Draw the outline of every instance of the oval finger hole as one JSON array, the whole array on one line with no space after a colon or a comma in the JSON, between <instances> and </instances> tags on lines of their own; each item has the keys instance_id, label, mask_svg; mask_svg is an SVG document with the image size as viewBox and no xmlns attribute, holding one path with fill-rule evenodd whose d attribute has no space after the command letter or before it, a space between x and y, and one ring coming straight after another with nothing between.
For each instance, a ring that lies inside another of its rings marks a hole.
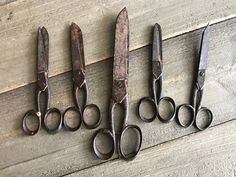
<instances>
[{"instance_id":1,"label":"oval finger hole","mask_svg":"<svg viewBox=\"0 0 236 177\"><path fill-rule=\"evenodd\" d=\"M142 141L140 135L139 131L135 128L129 128L127 129L126 129L124 133L122 135L120 142L120 147L122 151L122 154L126 155L124 156L128 156L134 154L135 154L139 151L141 142Z\"/></svg>"},{"instance_id":2,"label":"oval finger hole","mask_svg":"<svg viewBox=\"0 0 236 177\"><path fill-rule=\"evenodd\" d=\"M192 125L192 124L194 120L194 109L192 107L186 106L180 106L178 110L178 120L180 125L184 127L188 127L188 126Z\"/></svg>"},{"instance_id":3,"label":"oval finger hole","mask_svg":"<svg viewBox=\"0 0 236 177\"><path fill-rule=\"evenodd\" d=\"M175 107L174 106L170 101L162 98L159 103L158 105L158 109L159 115L163 120L164 121L168 122L173 116L175 111Z\"/></svg>"},{"instance_id":4,"label":"oval finger hole","mask_svg":"<svg viewBox=\"0 0 236 177\"><path fill-rule=\"evenodd\" d=\"M25 125L26 125L28 130L33 131L37 130L39 126L40 121L39 123L39 117L35 114L29 114L29 116L28 114L26 118L25 116Z\"/></svg>"},{"instance_id":5,"label":"oval finger hole","mask_svg":"<svg viewBox=\"0 0 236 177\"><path fill-rule=\"evenodd\" d=\"M107 133L99 133L98 135L97 133L95 144L96 149L100 152L99 153L103 154L107 154L113 151L114 149L113 139L112 136L111 136Z\"/></svg>"},{"instance_id":6,"label":"oval finger hole","mask_svg":"<svg viewBox=\"0 0 236 177\"><path fill-rule=\"evenodd\" d=\"M198 129L203 130L209 127L211 123L212 119L212 114L208 111L205 109L200 109L197 114L196 117L195 123Z\"/></svg>"},{"instance_id":7,"label":"oval finger hole","mask_svg":"<svg viewBox=\"0 0 236 177\"><path fill-rule=\"evenodd\" d=\"M45 116L45 118L44 123L47 129L52 130L58 129L60 124L61 124L61 116L60 112L56 111L52 111L48 112Z\"/></svg>"},{"instance_id":8,"label":"oval finger hole","mask_svg":"<svg viewBox=\"0 0 236 177\"><path fill-rule=\"evenodd\" d=\"M156 106L154 102L152 100L148 99L145 99L141 100L139 107L139 111L140 117L146 119L146 121L150 121L148 120L152 121L153 118L156 117Z\"/></svg>"},{"instance_id":9,"label":"oval finger hole","mask_svg":"<svg viewBox=\"0 0 236 177\"><path fill-rule=\"evenodd\" d=\"M72 128L70 129L74 129L78 127L81 123L81 114L75 109L68 109L64 114L64 124L66 124L66 126Z\"/></svg>"},{"instance_id":10,"label":"oval finger hole","mask_svg":"<svg viewBox=\"0 0 236 177\"><path fill-rule=\"evenodd\" d=\"M95 105L89 104L91 105L87 105L84 110L83 113L84 122L88 127L93 128L97 127L99 125L100 119L100 112L99 108Z\"/></svg>"}]
</instances>

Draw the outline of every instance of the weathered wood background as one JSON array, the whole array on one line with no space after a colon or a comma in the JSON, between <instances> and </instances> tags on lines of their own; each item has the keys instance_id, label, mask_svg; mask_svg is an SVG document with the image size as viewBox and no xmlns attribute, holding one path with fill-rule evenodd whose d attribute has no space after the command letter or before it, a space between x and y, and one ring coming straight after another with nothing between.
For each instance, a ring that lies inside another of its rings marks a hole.
<instances>
[{"instance_id":1,"label":"weathered wood background","mask_svg":"<svg viewBox=\"0 0 236 177\"><path fill-rule=\"evenodd\" d=\"M0 176L21 176L25 177L52 176L183 176L220 176L236 176L236 80L236 0L177 0L162 1L158 0L140 0L136 1L114 0L101 0L91 1L73 0L69 1L55 0L0 0L0 74L1 78L0 89ZM92 136L96 130L89 130L82 128L76 132L70 132L62 131L55 135L48 135L43 129L35 136L31 137L24 135L21 129L22 117L25 111L34 107L34 102L36 51L36 41L37 27L46 26L50 35L50 77L52 93L52 105L64 110L72 104L69 43L68 27L72 21L78 24L83 31L84 37L86 61L86 76L89 87L90 101L98 104L102 112L102 123L100 127L107 127L107 114L111 85L114 24L117 14L125 5L128 9L130 22L130 47L129 88L130 110L129 122L140 126L143 132L143 139L142 150L136 159L130 162L118 160L116 154L110 161L102 161L97 159L91 150L91 144ZM174 122L164 124L157 120L149 124L140 121L136 113L137 103L140 98L149 94L150 54L151 29L155 22L160 23L163 29L164 81L164 94L173 97L177 104L185 103L189 101L191 85L199 48L202 29L209 21L211 25L210 38L209 59L203 104L211 109L214 114L214 120L211 128L203 132L199 132L193 127L186 129L181 128Z\"/></svg>"}]
</instances>

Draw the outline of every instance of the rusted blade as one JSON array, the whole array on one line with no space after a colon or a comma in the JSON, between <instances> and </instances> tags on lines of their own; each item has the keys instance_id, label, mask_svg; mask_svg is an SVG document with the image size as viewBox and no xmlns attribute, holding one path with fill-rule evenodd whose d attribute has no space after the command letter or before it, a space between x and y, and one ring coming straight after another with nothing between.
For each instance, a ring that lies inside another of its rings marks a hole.
<instances>
[{"instance_id":1,"label":"rusted blade","mask_svg":"<svg viewBox=\"0 0 236 177\"><path fill-rule=\"evenodd\" d=\"M199 70L206 69L207 67L208 52L209 44L209 23L204 30L202 36L201 44L200 55Z\"/></svg>"},{"instance_id":2,"label":"rusted blade","mask_svg":"<svg viewBox=\"0 0 236 177\"><path fill-rule=\"evenodd\" d=\"M114 58L113 65L113 88L112 92L113 98L116 102L122 102L122 101L127 95L127 89L128 69L129 49L129 28L128 13L126 8L124 8L119 14L116 21L115 42Z\"/></svg>"},{"instance_id":3,"label":"rusted blade","mask_svg":"<svg viewBox=\"0 0 236 177\"><path fill-rule=\"evenodd\" d=\"M38 52L37 67L38 73L46 72L48 71L48 67L49 51L49 36L47 31L45 27L43 27L38 29Z\"/></svg>"},{"instance_id":4,"label":"rusted blade","mask_svg":"<svg viewBox=\"0 0 236 177\"><path fill-rule=\"evenodd\" d=\"M79 86L81 86L84 82L84 73L85 67L84 50L83 43L82 32L78 25L77 26L74 22L73 24L72 22L70 31L71 39L71 50L72 64L73 76L75 83Z\"/></svg>"}]
</instances>

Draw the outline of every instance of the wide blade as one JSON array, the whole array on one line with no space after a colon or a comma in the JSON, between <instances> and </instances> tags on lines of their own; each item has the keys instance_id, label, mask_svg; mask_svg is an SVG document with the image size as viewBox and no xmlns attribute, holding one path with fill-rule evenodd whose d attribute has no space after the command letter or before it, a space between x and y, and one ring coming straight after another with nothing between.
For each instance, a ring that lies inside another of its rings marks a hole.
<instances>
[{"instance_id":1,"label":"wide blade","mask_svg":"<svg viewBox=\"0 0 236 177\"><path fill-rule=\"evenodd\" d=\"M205 29L202 35L201 45L200 54L199 69L199 70L206 69L207 67L208 52L209 44L209 24L208 24Z\"/></svg>"},{"instance_id":2,"label":"wide blade","mask_svg":"<svg viewBox=\"0 0 236 177\"><path fill-rule=\"evenodd\" d=\"M85 68L84 50L83 43L82 32L78 25L77 26L74 22L73 24L72 22L70 31L71 33L71 47L72 67L73 71L84 70Z\"/></svg>"},{"instance_id":3,"label":"wide blade","mask_svg":"<svg viewBox=\"0 0 236 177\"><path fill-rule=\"evenodd\" d=\"M114 53L113 70L113 97L117 102L121 102L123 99L127 94L127 85L128 69L129 49L129 28L128 13L126 8L124 8L119 14L117 18L116 24L115 39L115 49Z\"/></svg>"},{"instance_id":4,"label":"wide blade","mask_svg":"<svg viewBox=\"0 0 236 177\"><path fill-rule=\"evenodd\" d=\"M38 73L46 72L48 71L48 67L49 51L49 36L47 31L45 27L43 27L38 29L38 52L37 67Z\"/></svg>"}]
</instances>

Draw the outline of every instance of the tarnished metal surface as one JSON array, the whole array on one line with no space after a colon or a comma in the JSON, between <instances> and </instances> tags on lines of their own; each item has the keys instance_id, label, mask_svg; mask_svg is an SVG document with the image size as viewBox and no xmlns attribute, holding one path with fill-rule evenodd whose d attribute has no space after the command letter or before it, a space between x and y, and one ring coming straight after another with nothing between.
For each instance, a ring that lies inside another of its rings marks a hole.
<instances>
[{"instance_id":1,"label":"tarnished metal surface","mask_svg":"<svg viewBox=\"0 0 236 177\"><path fill-rule=\"evenodd\" d=\"M128 79L128 64L129 54L128 56L129 48L129 30L128 17L128 13L125 7L119 14L117 18L116 24L115 41L115 48L113 64L113 75L112 96L109 108L109 125L110 127L106 129L102 129L98 130L94 137L93 142L93 148L94 152L98 158L105 160L110 159L116 150L119 157L125 160L131 160L136 157L136 156L140 150L142 142L142 134L141 130L138 126L134 125L128 125L127 123L129 114L128 95L127 91ZM124 134L131 129L137 133L137 142L135 145L133 152L126 154L124 150L121 145L124 140ZM97 146L96 142L100 134L108 136L112 142L112 146L110 151L105 153L100 151ZM124 111L123 124L122 128L117 131L115 130L114 111L115 107L118 103L121 105Z\"/></svg>"},{"instance_id":2,"label":"tarnished metal surface","mask_svg":"<svg viewBox=\"0 0 236 177\"><path fill-rule=\"evenodd\" d=\"M71 43L71 51L72 65L73 79L76 85L78 85L79 87L83 87L82 86L85 81L85 65L84 52L83 43L82 32L78 25L77 26L74 22L73 24L72 22L70 31Z\"/></svg>"},{"instance_id":3,"label":"tarnished metal surface","mask_svg":"<svg viewBox=\"0 0 236 177\"><path fill-rule=\"evenodd\" d=\"M152 88L151 86L152 93L152 97L145 97L140 100L138 104L138 109L139 117L145 122L151 122L156 119L154 118L159 118L159 120L165 123L172 121L174 119L176 111L176 107L175 103L173 99L169 97L162 97L162 79L163 67L162 46L162 32L161 27L157 22L154 26L153 30L153 34L152 55ZM150 117L145 117L141 110L141 106L144 102L148 102L150 103L152 108L153 108L153 115ZM170 114L166 117L161 116L160 109L160 103L163 102L168 102L171 107L169 111Z\"/></svg>"},{"instance_id":4,"label":"tarnished metal surface","mask_svg":"<svg viewBox=\"0 0 236 177\"><path fill-rule=\"evenodd\" d=\"M177 119L180 125L185 128L190 126L194 124L196 128L200 130L204 130L208 128L211 124L213 120L213 114L211 110L206 107L202 107L201 104L203 95L203 91L205 79L205 75L207 67L208 52L209 44L209 23L204 30L202 36L200 50L200 56L198 68L197 73L197 77L195 81L194 80L192 99L192 105L188 104L184 104L180 105L177 111ZM181 123L181 118L179 113L181 109L188 109L191 114L190 121L186 124L185 125L182 121ZM203 126L198 125L197 120L198 116L200 112L205 112L207 116L207 123Z\"/></svg>"},{"instance_id":5,"label":"tarnished metal surface","mask_svg":"<svg viewBox=\"0 0 236 177\"><path fill-rule=\"evenodd\" d=\"M127 87L128 81L127 82L128 73L128 69L129 49L129 27L128 14L126 9L123 9L120 13L117 18L116 24L115 39L115 47L113 65L113 78L112 95L114 100L119 103L127 96Z\"/></svg>"},{"instance_id":6,"label":"tarnished metal surface","mask_svg":"<svg viewBox=\"0 0 236 177\"><path fill-rule=\"evenodd\" d=\"M74 96L75 106L70 107L66 109L63 115L63 122L66 129L70 131L75 131L79 129L83 122L86 128L92 129L96 128L100 125L101 119L100 114L100 110L98 106L94 104L87 104L88 98L88 87L85 78L85 63L84 52L83 39L82 32L78 25L74 23L72 23L70 29L71 54L72 66L72 77L74 84L74 90L73 94ZM89 109L92 109L96 111L97 115L96 121L93 122L95 123L90 124L86 122L84 116L85 118L84 112ZM71 126L67 123L68 112L72 112L77 113L76 119L79 119L78 124ZM84 94L84 100L79 100L79 90L83 90Z\"/></svg>"},{"instance_id":7,"label":"tarnished metal surface","mask_svg":"<svg viewBox=\"0 0 236 177\"><path fill-rule=\"evenodd\" d=\"M42 123L43 123L45 129L50 133L56 133L61 128L62 124L62 116L60 110L56 108L49 108L50 102L50 91L48 77L48 71L49 49L49 35L45 27L43 27L38 29L38 41L37 62L37 78L36 99L36 110L31 110L26 113L23 118L22 126L25 133L29 135L33 135L37 133L40 128ZM48 125L47 120L48 116L53 113L57 113L59 121L55 128L50 128ZM25 119L32 118L32 116L36 118L37 122L37 127L33 130L30 129ZM44 111L42 111L40 107L41 103L41 94L45 94L46 98L45 103L46 106Z\"/></svg>"}]
</instances>

